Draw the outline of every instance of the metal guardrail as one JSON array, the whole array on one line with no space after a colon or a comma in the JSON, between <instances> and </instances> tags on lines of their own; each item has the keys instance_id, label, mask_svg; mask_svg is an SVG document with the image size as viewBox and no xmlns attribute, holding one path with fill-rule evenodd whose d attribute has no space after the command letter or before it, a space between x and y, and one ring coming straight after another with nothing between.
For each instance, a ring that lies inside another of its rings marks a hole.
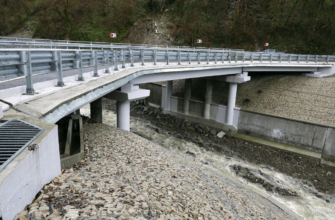
<instances>
[{"instance_id":1,"label":"metal guardrail","mask_svg":"<svg viewBox=\"0 0 335 220\"><path fill-rule=\"evenodd\" d=\"M65 46L69 44L86 45L89 49L90 45L93 45L110 46L117 47L115 46L130 47L159 48L164 48L183 49L187 48L192 49L202 49L209 50L207 49L215 50L236 51L245 51L242 49L216 48L196 47L182 46L166 45L162 45L140 44L136 44L116 43L102 42L80 41L61 40L49 39L24 38L10 37L0 36L0 42L12 42L13 46L14 45L16 44L16 48L18 48L19 43L31 44L34 43L41 43L47 46L49 48L51 44L63 44L65 48L69 46ZM34 47L36 46L32 45L28 48L36 48ZM53 46L57 48L57 45Z\"/></svg>"},{"instance_id":2,"label":"metal guardrail","mask_svg":"<svg viewBox=\"0 0 335 220\"><path fill-rule=\"evenodd\" d=\"M335 56L325 55L311 55L291 54L237 51L227 51L223 49L197 48L162 47L147 45L143 46L131 45L109 45L97 43L84 44L87 42L67 43L62 42L57 43L29 41L25 42L9 41L0 41L0 46L4 47L0 52L0 80L8 79L22 76L26 76L26 94L34 94L32 75L40 73L58 72L58 86L64 86L63 77L63 70L78 69L78 80L84 80L82 67L94 66L94 76L98 78L98 64L106 64L106 68L105 73L109 73L109 66L111 61L114 66L114 71L119 71L119 62L123 69L126 63L130 63L133 67L135 62L139 62L143 67L147 61L155 65L159 62L166 62L166 66L172 62L176 62L180 65L182 62L202 64L203 63L209 64L211 62L217 63L258 62L279 63L283 62L294 63L324 63L335 62ZM35 49L30 48L35 47Z\"/></svg>"}]
</instances>

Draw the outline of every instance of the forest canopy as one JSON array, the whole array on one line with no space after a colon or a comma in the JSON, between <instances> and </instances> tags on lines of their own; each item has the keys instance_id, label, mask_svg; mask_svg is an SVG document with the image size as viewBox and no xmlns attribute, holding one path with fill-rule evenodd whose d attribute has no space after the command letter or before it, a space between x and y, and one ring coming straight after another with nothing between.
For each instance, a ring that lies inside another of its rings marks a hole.
<instances>
[{"instance_id":1,"label":"forest canopy","mask_svg":"<svg viewBox=\"0 0 335 220\"><path fill-rule=\"evenodd\" d=\"M129 29L138 19L157 14L168 14L173 24L171 31L175 38L175 44L192 46L197 38L202 38L204 46L217 47L242 48L248 50L257 50L264 49L263 44L269 41L270 47L285 52L319 54L334 54L335 34L335 0L0 0L0 35L7 35L16 31L22 24L31 19L36 19L36 25L34 37L40 38L63 39L97 41L112 41L106 34L112 31L118 32L118 41L122 42L129 33Z\"/></svg>"}]
</instances>

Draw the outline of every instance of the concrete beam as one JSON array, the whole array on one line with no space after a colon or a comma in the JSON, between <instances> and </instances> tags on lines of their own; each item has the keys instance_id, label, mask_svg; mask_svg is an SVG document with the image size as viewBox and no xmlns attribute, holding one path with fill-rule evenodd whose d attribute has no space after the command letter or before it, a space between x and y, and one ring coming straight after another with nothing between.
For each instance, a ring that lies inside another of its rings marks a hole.
<instances>
[{"instance_id":1,"label":"concrete beam","mask_svg":"<svg viewBox=\"0 0 335 220\"><path fill-rule=\"evenodd\" d=\"M238 74L235 76L227 76L226 80L227 82L236 83L243 83L249 81L250 81L251 77L249 75L248 77L248 72L243 72L243 74Z\"/></svg>"},{"instance_id":2,"label":"concrete beam","mask_svg":"<svg viewBox=\"0 0 335 220\"><path fill-rule=\"evenodd\" d=\"M209 69L199 70L192 70L164 72L152 74L144 75L130 81L130 83L135 84L140 84L152 82L170 81L175 80L184 79L188 79L206 77L213 76L228 75L242 73L242 67L229 67L220 69L215 69L207 70Z\"/></svg>"},{"instance_id":3,"label":"concrete beam","mask_svg":"<svg viewBox=\"0 0 335 220\"><path fill-rule=\"evenodd\" d=\"M290 67L276 66L260 67L262 66L245 67L244 66L243 71L248 72L313 72L317 71L318 67L301 67L297 65L295 66Z\"/></svg>"},{"instance_id":4,"label":"concrete beam","mask_svg":"<svg viewBox=\"0 0 335 220\"><path fill-rule=\"evenodd\" d=\"M122 88L120 92L116 90L112 92L105 96L105 97L110 99L115 100L122 102L129 101L134 101L140 99L146 98L146 97L150 96L150 90L140 89L139 90L138 86L133 88L136 90L132 91L126 90L122 91Z\"/></svg>"}]
</instances>

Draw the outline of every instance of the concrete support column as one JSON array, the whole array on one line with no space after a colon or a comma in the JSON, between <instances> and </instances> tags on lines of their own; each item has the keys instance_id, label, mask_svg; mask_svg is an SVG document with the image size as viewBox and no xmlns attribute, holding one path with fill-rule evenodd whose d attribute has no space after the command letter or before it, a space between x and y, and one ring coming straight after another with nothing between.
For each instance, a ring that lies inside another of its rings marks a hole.
<instances>
[{"instance_id":1,"label":"concrete support column","mask_svg":"<svg viewBox=\"0 0 335 220\"><path fill-rule=\"evenodd\" d=\"M150 90L139 89L139 86L134 85L130 83L128 83L121 87L121 90L115 90L104 97L118 101L117 102L117 127L120 129L128 131L130 130L130 102L150 96Z\"/></svg>"},{"instance_id":2,"label":"concrete support column","mask_svg":"<svg viewBox=\"0 0 335 220\"><path fill-rule=\"evenodd\" d=\"M211 80L207 80L206 85L205 103L204 108L204 118L206 119L210 119L210 105L212 101L212 96L213 84Z\"/></svg>"},{"instance_id":3,"label":"concrete support column","mask_svg":"<svg viewBox=\"0 0 335 220\"><path fill-rule=\"evenodd\" d=\"M100 123L104 122L103 121L102 110L102 98L100 98L90 103L91 116L91 120L92 119L97 122Z\"/></svg>"},{"instance_id":4,"label":"concrete support column","mask_svg":"<svg viewBox=\"0 0 335 220\"><path fill-rule=\"evenodd\" d=\"M173 81L167 81L166 84L165 92L163 92L164 97L162 99L162 108L165 110L169 110L167 111L171 110L171 102L170 102L173 90Z\"/></svg>"},{"instance_id":5,"label":"concrete support column","mask_svg":"<svg viewBox=\"0 0 335 220\"><path fill-rule=\"evenodd\" d=\"M184 101L184 114L187 115L189 114L189 101L191 97L192 80L193 79L187 79L185 80L185 84Z\"/></svg>"},{"instance_id":6,"label":"concrete support column","mask_svg":"<svg viewBox=\"0 0 335 220\"><path fill-rule=\"evenodd\" d=\"M117 102L117 127L120 129L128 131L130 130L130 101L124 101L126 102L118 101Z\"/></svg>"},{"instance_id":7,"label":"concrete support column","mask_svg":"<svg viewBox=\"0 0 335 220\"><path fill-rule=\"evenodd\" d=\"M231 82L229 88L229 96L228 100L227 113L226 124L229 125L233 125L234 111L236 100L237 87L237 83L235 83Z\"/></svg>"}]
</instances>

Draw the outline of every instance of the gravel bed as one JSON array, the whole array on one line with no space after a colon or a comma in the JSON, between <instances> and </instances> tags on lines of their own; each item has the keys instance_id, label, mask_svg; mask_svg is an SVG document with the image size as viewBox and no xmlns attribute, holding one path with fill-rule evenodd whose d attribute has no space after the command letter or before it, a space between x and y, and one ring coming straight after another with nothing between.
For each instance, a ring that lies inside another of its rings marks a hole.
<instances>
[{"instance_id":1,"label":"gravel bed","mask_svg":"<svg viewBox=\"0 0 335 220\"><path fill-rule=\"evenodd\" d=\"M85 146L86 156L84 160L72 168L64 170L62 174L43 188L33 203L17 216L18 219L98 219L102 218L109 219L295 219L270 201L238 183L216 172L208 166L198 162L190 155L179 155L134 134L101 124L86 123Z\"/></svg>"}]
</instances>

